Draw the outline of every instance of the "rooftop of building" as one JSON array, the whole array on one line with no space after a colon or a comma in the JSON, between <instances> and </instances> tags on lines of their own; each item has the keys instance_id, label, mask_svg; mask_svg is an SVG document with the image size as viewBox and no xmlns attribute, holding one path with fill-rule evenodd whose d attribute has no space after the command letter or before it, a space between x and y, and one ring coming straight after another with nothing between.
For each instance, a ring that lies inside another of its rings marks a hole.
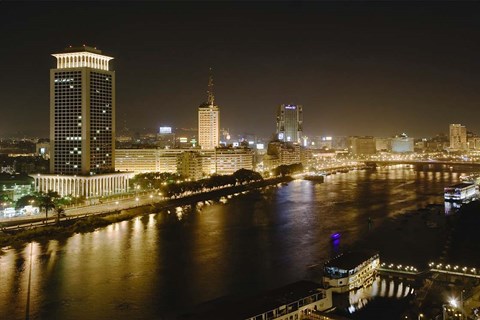
<instances>
[{"instance_id":1,"label":"rooftop of building","mask_svg":"<svg viewBox=\"0 0 480 320\"><path fill-rule=\"evenodd\" d=\"M241 297L229 296L210 301L200 305L197 309L190 313L179 318L181 319L192 319L199 320L206 319L213 320L228 319L233 320L249 318L269 311L309 296L316 293L322 288L321 285L314 282L304 280L286 285L282 287L265 292L255 296L247 297Z\"/></svg>"},{"instance_id":2,"label":"rooftop of building","mask_svg":"<svg viewBox=\"0 0 480 320\"><path fill-rule=\"evenodd\" d=\"M342 254L325 263L325 267L334 267L345 270L351 270L355 268L364 262L379 254L375 251L365 250L363 251L355 251Z\"/></svg>"},{"instance_id":3,"label":"rooftop of building","mask_svg":"<svg viewBox=\"0 0 480 320\"><path fill-rule=\"evenodd\" d=\"M84 45L76 47L70 46L66 48L65 49L63 53L67 53L84 52L88 52L98 54L102 54L102 51L96 48L97 47L92 47L85 45Z\"/></svg>"},{"instance_id":4,"label":"rooftop of building","mask_svg":"<svg viewBox=\"0 0 480 320\"><path fill-rule=\"evenodd\" d=\"M205 109L214 109L212 110L218 109L218 106L214 104L212 104L208 102L202 102L204 103L200 104L198 108Z\"/></svg>"}]
</instances>

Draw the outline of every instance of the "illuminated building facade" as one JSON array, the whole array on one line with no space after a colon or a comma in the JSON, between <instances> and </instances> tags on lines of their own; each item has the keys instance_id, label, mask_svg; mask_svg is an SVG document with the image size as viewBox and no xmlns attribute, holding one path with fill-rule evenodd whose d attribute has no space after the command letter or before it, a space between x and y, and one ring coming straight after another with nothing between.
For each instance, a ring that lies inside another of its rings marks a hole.
<instances>
[{"instance_id":1,"label":"illuminated building facade","mask_svg":"<svg viewBox=\"0 0 480 320\"><path fill-rule=\"evenodd\" d=\"M392 152L397 153L409 153L414 152L414 140L413 138L409 138L404 132L403 134L395 136L395 137L391 139L391 142Z\"/></svg>"},{"instance_id":2,"label":"illuminated building facade","mask_svg":"<svg viewBox=\"0 0 480 320\"><path fill-rule=\"evenodd\" d=\"M38 192L56 191L61 197L69 196L78 197L82 196L87 198L94 197L100 197L123 193L127 192L129 188L129 180L133 177L132 173L112 173L110 174L105 174L88 176L40 174L31 176L34 180L35 190Z\"/></svg>"},{"instance_id":3,"label":"illuminated building facade","mask_svg":"<svg viewBox=\"0 0 480 320\"><path fill-rule=\"evenodd\" d=\"M350 152L354 155L372 155L376 153L376 142L374 137L370 136L352 136L354 137L350 137Z\"/></svg>"},{"instance_id":4,"label":"illuminated building facade","mask_svg":"<svg viewBox=\"0 0 480 320\"><path fill-rule=\"evenodd\" d=\"M300 146L299 144L289 143L278 141L273 141L268 144L267 154L263 158L264 165L264 169L269 170L273 169L281 165L289 165L294 164L301 163L305 165L307 160L312 156L311 152Z\"/></svg>"},{"instance_id":5,"label":"illuminated building facade","mask_svg":"<svg viewBox=\"0 0 480 320\"><path fill-rule=\"evenodd\" d=\"M466 127L460 124L450 124L449 128L450 140L450 150L457 151L463 151L467 149L467 132Z\"/></svg>"},{"instance_id":6,"label":"illuminated building facade","mask_svg":"<svg viewBox=\"0 0 480 320\"><path fill-rule=\"evenodd\" d=\"M177 157L186 150L184 149L166 149L146 148L144 149L116 149L115 165L116 169L122 171L130 171L136 173L134 174L149 172L160 172L177 173Z\"/></svg>"},{"instance_id":7,"label":"illuminated building facade","mask_svg":"<svg viewBox=\"0 0 480 320\"><path fill-rule=\"evenodd\" d=\"M63 196L70 196L99 197L121 193L128 191L128 181L131 177L131 173L115 173L115 73L109 69L109 61L114 58L104 55L100 50L86 46L75 48L68 48L62 53L52 54L57 60L57 67L50 70L50 174L33 176L35 183L35 190L45 192L52 190Z\"/></svg>"},{"instance_id":8,"label":"illuminated building facade","mask_svg":"<svg viewBox=\"0 0 480 320\"><path fill-rule=\"evenodd\" d=\"M147 148L145 149L116 149L115 167L120 170L134 172L135 174L149 172L160 172L179 173L193 179L198 179L214 173L224 175L231 174L240 169L254 170L254 152L249 148L218 148L211 150L189 149L165 149Z\"/></svg>"},{"instance_id":9,"label":"illuminated building facade","mask_svg":"<svg viewBox=\"0 0 480 320\"><path fill-rule=\"evenodd\" d=\"M54 174L81 175L86 175L102 173L109 173L114 171L115 127L115 72L109 70L109 61L114 58L103 55L101 51L87 46L77 48L67 48L64 53L52 54L57 60L57 68L50 70L50 129L51 155L50 172Z\"/></svg>"},{"instance_id":10,"label":"illuminated building facade","mask_svg":"<svg viewBox=\"0 0 480 320\"><path fill-rule=\"evenodd\" d=\"M390 152L392 148L392 139L390 138L379 138L378 136L375 140L376 147L376 151L379 152Z\"/></svg>"},{"instance_id":11,"label":"illuminated building facade","mask_svg":"<svg viewBox=\"0 0 480 320\"><path fill-rule=\"evenodd\" d=\"M228 175L232 174L238 170L243 169L254 170L254 152L249 148L217 148L215 153L216 173L222 175Z\"/></svg>"},{"instance_id":12,"label":"illuminated building facade","mask_svg":"<svg viewBox=\"0 0 480 320\"><path fill-rule=\"evenodd\" d=\"M202 158L200 152L194 151L184 150L178 157L177 172L185 177L195 180L201 179L203 177Z\"/></svg>"},{"instance_id":13,"label":"illuminated building facade","mask_svg":"<svg viewBox=\"0 0 480 320\"><path fill-rule=\"evenodd\" d=\"M277 139L284 142L288 142L297 143L301 144L301 139L303 135L303 107L300 105L283 104L278 107L277 112L277 130L276 128Z\"/></svg>"},{"instance_id":14,"label":"illuminated building facade","mask_svg":"<svg viewBox=\"0 0 480 320\"><path fill-rule=\"evenodd\" d=\"M215 105L213 89L213 76L210 74L208 86L208 97L207 102L202 104L198 109L198 143L201 148L207 150L212 150L216 148L219 144L220 120L220 112L218 106Z\"/></svg>"}]
</instances>

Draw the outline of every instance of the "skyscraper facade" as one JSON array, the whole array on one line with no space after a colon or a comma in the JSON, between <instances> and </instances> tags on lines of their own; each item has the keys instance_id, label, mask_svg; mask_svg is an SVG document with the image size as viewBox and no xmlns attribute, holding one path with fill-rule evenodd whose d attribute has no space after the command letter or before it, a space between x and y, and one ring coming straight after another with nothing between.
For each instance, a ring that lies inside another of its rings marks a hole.
<instances>
[{"instance_id":1,"label":"skyscraper facade","mask_svg":"<svg viewBox=\"0 0 480 320\"><path fill-rule=\"evenodd\" d=\"M460 124L450 124L449 130L450 136L450 149L454 151L462 151L467 150L467 132L466 127Z\"/></svg>"},{"instance_id":2,"label":"skyscraper facade","mask_svg":"<svg viewBox=\"0 0 480 320\"><path fill-rule=\"evenodd\" d=\"M35 190L43 192L52 191L58 192L62 196L84 197L89 198L101 197L126 192L129 188L129 181L133 173L115 173L115 73L109 69L109 61L114 58L103 55L101 51L90 47L85 46L77 48L68 48L62 53L52 54L57 60L57 67L50 70L50 141L51 145L50 168L50 174L40 174L34 175Z\"/></svg>"},{"instance_id":3,"label":"skyscraper facade","mask_svg":"<svg viewBox=\"0 0 480 320\"><path fill-rule=\"evenodd\" d=\"M77 48L68 48L62 53L52 54L57 60L57 67L50 70L50 134L52 154L50 168L51 173L73 175L85 175L114 172L115 128L115 73L109 69L109 61L114 58L102 54L100 50L85 46Z\"/></svg>"},{"instance_id":4,"label":"skyscraper facade","mask_svg":"<svg viewBox=\"0 0 480 320\"><path fill-rule=\"evenodd\" d=\"M278 140L286 142L299 143L300 145L303 132L303 107L300 105L283 104L278 107L277 112L277 127L276 132Z\"/></svg>"},{"instance_id":5,"label":"skyscraper facade","mask_svg":"<svg viewBox=\"0 0 480 320\"><path fill-rule=\"evenodd\" d=\"M213 89L213 77L211 73L210 74L208 86L208 95L207 102L199 106L198 111L198 143L201 149L210 150L215 149L219 144L220 112L218 106L215 105Z\"/></svg>"}]
</instances>

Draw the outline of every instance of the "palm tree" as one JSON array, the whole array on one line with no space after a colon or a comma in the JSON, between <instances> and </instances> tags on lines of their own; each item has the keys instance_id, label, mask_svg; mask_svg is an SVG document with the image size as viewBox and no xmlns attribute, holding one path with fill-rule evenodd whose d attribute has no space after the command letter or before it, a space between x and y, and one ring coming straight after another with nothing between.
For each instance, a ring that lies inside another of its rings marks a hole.
<instances>
[{"instance_id":1,"label":"palm tree","mask_svg":"<svg viewBox=\"0 0 480 320\"><path fill-rule=\"evenodd\" d=\"M60 207L57 207L55 211L56 211L56 223L59 224L60 222L60 217L64 214L65 210L64 208L59 206Z\"/></svg>"},{"instance_id":2,"label":"palm tree","mask_svg":"<svg viewBox=\"0 0 480 320\"><path fill-rule=\"evenodd\" d=\"M40 210L45 209L46 218L45 222L47 223L48 219L48 211L56 208L56 201L59 197L59 193L49 190L46 194L42 192L39 196L39 204Z\"/></svg>"}]
</instances>

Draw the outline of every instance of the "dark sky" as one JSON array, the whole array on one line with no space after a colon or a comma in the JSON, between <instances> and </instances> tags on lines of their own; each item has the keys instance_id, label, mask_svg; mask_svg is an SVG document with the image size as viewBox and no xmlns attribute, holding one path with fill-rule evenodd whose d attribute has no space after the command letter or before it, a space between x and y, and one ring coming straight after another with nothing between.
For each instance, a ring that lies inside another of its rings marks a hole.
<instances>
[{"instance_id":1,"label":"dark sky","mask_svg":"<svg viewBox=\"0 0 480 320\"><path fill-rule=\"evenodd\" d=\"M301 2L223 3L181 2L175 3L91 2L87 3L20 3L0 2L0 136L11 134L48 134L49 92L49 69L55 65L52 54L70 45L92 44L114 58L114 66L117 76L117 132L125 120L130 129L155 128L162 124L177 127L196 127L197 105L205 100L209 66L214 68L216 100L221 109L221 126L237 132L249 132L268 137L275 129L275 107L282 103L298 103L304 106L304 125L306 134L321 135L372 135L385 136L405 131L412 137L431 136L439 132L447 132L449 123L463 123L470 130L480 133L480 3L436 2L397 3L393 2L335 2L309 3Z\"/></svg>"}]
</instances>

